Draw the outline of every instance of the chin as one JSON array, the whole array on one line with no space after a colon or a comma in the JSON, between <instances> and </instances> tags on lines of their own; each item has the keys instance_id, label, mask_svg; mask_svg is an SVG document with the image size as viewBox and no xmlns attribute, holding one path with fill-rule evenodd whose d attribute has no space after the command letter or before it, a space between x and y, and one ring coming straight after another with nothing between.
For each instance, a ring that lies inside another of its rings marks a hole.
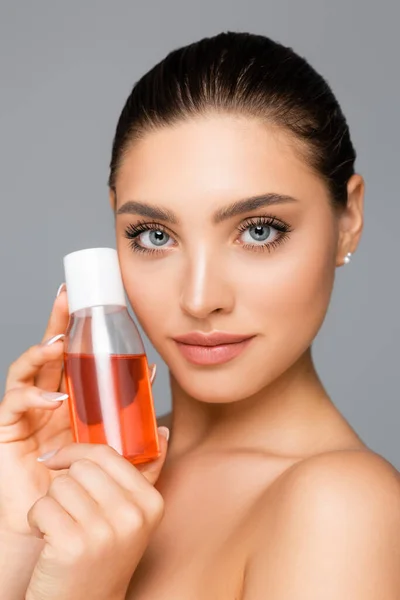
<instances>
[{"instance_id":1,"label":"chin","mask_svg":"<svg viewBox=\"0 0 400 600\"><path fill-rule=\"evenodd\" d=\"M200 402L211 404L226 404L240 401L254 394L261 389L259 386L240 385L239 381L217 375L212 378L201 376L193 377L187 379L184 377L179 378L175 377L178 384L186 394Z\"/></svg>"},{"instance_id":2,"label":"chin","mask_svg":"<svg viewBox=\"0 0 400 600\"><path fill-rule=\"evenodd\" d=\"M272 382L275 377L274 373L266 371L265 367L262 369L258 366L232 361L229 363L207 368L190 365L174 364L169 367L173 378L181 389L191 397L201 402L212 404L223 403L223 404L237 402L255 395Z\"/></svg>"}]
</instances>

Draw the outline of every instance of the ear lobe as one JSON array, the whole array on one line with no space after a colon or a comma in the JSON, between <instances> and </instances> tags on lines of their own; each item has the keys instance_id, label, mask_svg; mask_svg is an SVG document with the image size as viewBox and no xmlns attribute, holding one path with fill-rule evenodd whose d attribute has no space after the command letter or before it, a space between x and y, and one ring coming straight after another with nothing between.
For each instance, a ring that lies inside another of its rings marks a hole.
<instances>
[{"instance_id":1,"label":"ear lobe","mask_svg":"<svg viewBox=\"0 0 400 600\"><path fill-rule=\"evenodd\" d=\"M361 175L355 174L349 180L347 187L347 194L348 198L346 207L342 211L339 217L338 227L339 231L337 258L337 266L343 265L345 256L350 252L354 253L359 243L363 229L364 219L364 204L365 182Z\"/></svg>"}]
</instances>

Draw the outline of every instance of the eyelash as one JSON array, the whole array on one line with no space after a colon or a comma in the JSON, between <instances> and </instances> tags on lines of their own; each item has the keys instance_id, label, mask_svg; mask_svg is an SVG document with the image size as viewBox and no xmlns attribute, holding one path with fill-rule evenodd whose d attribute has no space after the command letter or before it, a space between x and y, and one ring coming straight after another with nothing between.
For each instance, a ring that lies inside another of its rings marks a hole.
<instances>
[{"instance_id":1,"label":"eyelash","mask_svg":"<svg viewBox=\"0 0 400 600\"><path fill-rule=\"evenodd\" d=\"M273 227L278 233L276 239L271 242L268 242L264 244L243 244L243 248L253 251L266 251L270 252L284 242L288 240L289 234L292 230L288 224L274 217L258 217L246 219L243 223L241 223L237 229L239 233L242 233L253 227Z\"/></svg>"},{"instance_id":2,"label":"eyelash","mask_svg":"<svg viewBox=\"0 0 400 600\"><path fill-rule=\"evenodd\" d=\"M258 217L247 219L236 228L240 234L253 227L272 227L279 233L274 241L263 244L242 244L242 247L251 251L271 251L289 238L289 234L292 230L288 224L274 217ZM129 240L129 244L133 251L148 254L159 253L163 251L162 248L158 249L154 248L146 248L137 243L136 239L142 233L149 231L157 231L162 232L171 237L166 228L161 223L140 221L135 224L129 224L124 232L124 236Z\"/></svg>"}]
</instances>

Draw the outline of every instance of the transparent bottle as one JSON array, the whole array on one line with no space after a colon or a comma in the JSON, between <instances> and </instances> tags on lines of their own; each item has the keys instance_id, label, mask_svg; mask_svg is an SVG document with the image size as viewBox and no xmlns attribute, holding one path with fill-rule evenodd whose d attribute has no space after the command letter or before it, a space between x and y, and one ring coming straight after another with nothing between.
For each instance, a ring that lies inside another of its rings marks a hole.
<instances>
[{"instance_id":1,"label":"transparent bottle","mask_svg":"<svg viewBox=\"0 0 400 600\"><path fill-rule=\"evenodd\" d=\"M70 318L65 340L64 367L74 441L82 443L108 444L134 464L155 460L160 454L157 431L157 426L146 354L140 334L127 309L120 269L116 250L109 248L90 248L71 253L64 257L64 267L68 298Z\"/></svg>"}]
</instances>

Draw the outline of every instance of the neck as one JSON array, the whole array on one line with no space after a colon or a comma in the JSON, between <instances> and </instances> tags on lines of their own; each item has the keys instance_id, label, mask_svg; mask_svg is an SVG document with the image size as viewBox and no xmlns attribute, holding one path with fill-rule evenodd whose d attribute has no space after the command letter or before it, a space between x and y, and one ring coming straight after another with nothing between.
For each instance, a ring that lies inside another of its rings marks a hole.
<instances>
[{"instance_id":1,"label":"neck","mask_svg":"<svg viewBox=\"0 0 400 600\"><path fill-rule=\"evenodd\" d=\"M337 445L338 435L348 442L359 439L330 400L316 372L313 362L310 347L301 358L276 380L249 398L235 402L220 404L201 402L187 395L171 374L172 410L169 422L171 430L171 438L169 450L169 458L174 459L192 452L217 452L239 450L256 450L276 456L299 457L321 451L329 444L329 435Z\"/></svg>"}]
</instances>

